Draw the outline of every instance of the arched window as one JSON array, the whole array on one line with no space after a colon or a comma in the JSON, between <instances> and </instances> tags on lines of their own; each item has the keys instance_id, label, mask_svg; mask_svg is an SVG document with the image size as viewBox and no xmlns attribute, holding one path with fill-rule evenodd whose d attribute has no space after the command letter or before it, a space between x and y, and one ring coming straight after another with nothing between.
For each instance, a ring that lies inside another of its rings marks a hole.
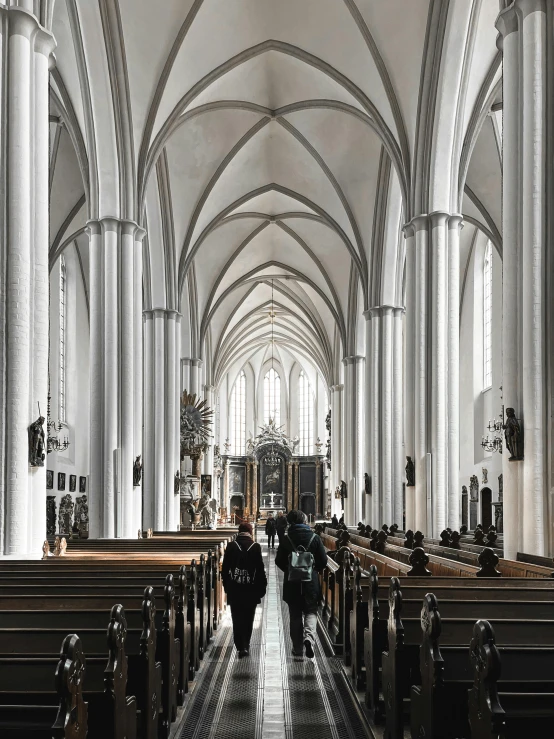
<instances>
[{"instance_id":1,"label":"arched window","mask_svg":"<svg viewBox=\"0 0 554 739\"><path fill-rule=\"evenodd\" d=\"M490 241L486 245L483 267L483 390L492 386L492 246Z\"/></svg>"},{"instance_id":2,"label":"arched window","mask_svg":"<svg viewBox=\"0 0 554 739\"><path fill-rule=\"evenodd\" d=\"M59 420L66 423L66 340L67 308L67 277L65 259L63 255L60 258L59 295L59 383L58 412Z\"/></svg>"},{"instance_id":3,"label":"arched window","mask_svg":"<svg viewBox=\"0 0 554 739\"><path fill-rule=\"evenodd\" d=\"M278 427L280 424L280 409L281 404L280 381L280 376L272 367L266 374L264 380L264 423L268 424L271 417Z\"/></svg>"},{"instance_id":4,"label":"arched window","mask_svg":"<svg viewBox=\"0 0 554 739\"><path fill-rule=\"evenodd\" d=\"M235 383L231 398L231 443L234 455L242 455L245 453L246 433L246 379L245 372L242 370Z\"/></svg>"},{"instance_id":5,"label":"arched window","mask_svg":"<svg viewBox=\"0 0 554 739\"><path fill-rule=\"evenodd\" d=\"M313 449L313 442L314 414L313 410L314 400L309 380L302 369L299 376L299 383L298 387L299 395L299 439L300 437L299 450L300 454L308 455L312 453Z\"/></svg>"}]
</instances>

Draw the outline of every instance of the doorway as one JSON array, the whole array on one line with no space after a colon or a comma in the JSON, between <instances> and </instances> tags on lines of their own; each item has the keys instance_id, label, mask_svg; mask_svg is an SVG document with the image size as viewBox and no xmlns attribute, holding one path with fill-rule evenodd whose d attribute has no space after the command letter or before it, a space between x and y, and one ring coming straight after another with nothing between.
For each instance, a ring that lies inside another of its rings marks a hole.
<instances>
[{"instance_id":1,"label":"doorway","mask_svg":"<svg viewBox=\"0 0 554 739\"><path fill-rule=\"evenodd\" d=\"M308 516L315 516L315 495L311 494L303 494L301 497L300 506L302 511Z\"/></svg>"},{"instance_id":2,"label":"doorway","mask_svg":"<svg viewBox=\"0 0 554 739\"><path fill-rule=\"evenodd\" d=\"M480 496L481 508L481 523L484 531L487 532L488 528L492 525L492 492L490 488L486 487L481 490Z\"/></svg>"}]
</instances>

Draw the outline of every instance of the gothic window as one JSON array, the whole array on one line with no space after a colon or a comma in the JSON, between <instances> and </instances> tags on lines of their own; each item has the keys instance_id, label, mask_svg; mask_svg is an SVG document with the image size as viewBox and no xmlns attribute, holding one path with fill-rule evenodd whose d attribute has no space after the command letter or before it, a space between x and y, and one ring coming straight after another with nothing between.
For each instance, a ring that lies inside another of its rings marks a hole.
<instances>
[{"instance_id":1,"label":"gothic window","mask_svg":"<svg viewBox=\"0 0 554 739\"><path fill-rule=\"evenodd\" d=\"M313 411L314 399L309 380L302 369L299 376L299 439L300 437L299 450L300 454L308 455L312 453L313 447L314 409Z\"/></svg>"},{"instance_id":2,"label":"gothic window","mask_svg":"<svg viewBox=\"0 0 554 739\"><path fill-rule=\"evenodd\" d=\"M274 419L276 426L280 425L281 396L280 387L280 376L272 367L266 374L264 380L264 423L267 424L270 418Z\"/></svg>"},{"instance_id":3,"label":"gothic window","mask_svg":"<svg viewBox=\"0 0 554 739\"><path fill-rule=\"evenodd\" d=\"M235 383L231 398L231 440L232 450L235 455L242 455L245 453L246 433L246 379L245 372L242 370Z\"/></svg>"},{"instance_id":4,"label":"gothic window","mask_svg":"<svg viewBox=\"0 0 554 739\"><path fill-rule=\"evenodd\" d=\"M67 277L65 259L63 255L60 258L59 297L59 382L58 414L60 421L66 423L66 338L67 318L66 314L67 310Z\"/></svg>"},{"instance_id":5,"label":"gothic window","mask_svg":"<svg viewBox=\"0 0 554 739\"><path fill-rule=\"evenodd\" d=\"M483 267L483 374L483 388L486 389L492 386L492 246L490 241L486 245Z\"/></svg>"}]
</instances>

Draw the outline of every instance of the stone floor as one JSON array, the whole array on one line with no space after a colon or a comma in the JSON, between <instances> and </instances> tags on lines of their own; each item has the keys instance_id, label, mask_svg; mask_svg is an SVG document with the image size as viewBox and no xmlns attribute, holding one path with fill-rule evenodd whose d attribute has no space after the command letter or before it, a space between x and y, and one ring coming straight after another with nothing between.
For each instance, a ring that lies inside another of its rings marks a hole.
<instances>
[{"instance_id":1,"label":"stone floor","mask_svg":"<svg viewBox=\"0 0 554 739\"><path fill-rule=\"evenodd\" d=\"M293 657L288 632L288 609L281 599L282 575L273 562L276 550L267 550L265 537L259 535L268 574L267 594L256 613L250 656L239 660L233 644L230 613L226 613L204 660L174 737L184 739L323 739L360 739L373 736L359 709L339 659L334 656L322 634L317 640L314 659Z\"/></svg>"}]
</instances>

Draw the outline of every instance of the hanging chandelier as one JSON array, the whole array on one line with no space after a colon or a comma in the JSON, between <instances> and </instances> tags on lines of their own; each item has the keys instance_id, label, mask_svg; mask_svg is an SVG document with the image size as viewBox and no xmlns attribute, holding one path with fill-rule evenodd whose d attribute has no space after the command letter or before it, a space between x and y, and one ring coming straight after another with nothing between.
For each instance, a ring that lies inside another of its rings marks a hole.
<instances>
[{"instance_id":1,"label":"hanging chandelier","mask_svg":"<svg viewBox=\"0 0 554 739\"><path fill-rule=\"evenodd\" d=\"M67 434L63 440L59 438L59 434L63 427L63 424L59 421L53 421L51 418L51 400L50 391L48 391L47 402L47 436L46 443L47 453L56 452L63 452L68 449L70 443Z\"/></svg>"},{"instance_id":2,"label":"hanging chandelier","mask_svg":"<svg viewBox=\"0 0 554 739\"><path fill-rule=\"evenodd\" d=\"M274 308L274 289L273 280L272 278L271 289L271 309L269 313L269 318L271 325L271 367L274 371L274 323L276 315ZM275 453L274 446L272 441L270 453L265 458L265 464L269 467L276 467L280 465L281 459L279 455ZM273 418L275 418L275 410L273 413ZM270 420L270 426L271 424L271 418Z\"/></svg>"}]
</instances>

